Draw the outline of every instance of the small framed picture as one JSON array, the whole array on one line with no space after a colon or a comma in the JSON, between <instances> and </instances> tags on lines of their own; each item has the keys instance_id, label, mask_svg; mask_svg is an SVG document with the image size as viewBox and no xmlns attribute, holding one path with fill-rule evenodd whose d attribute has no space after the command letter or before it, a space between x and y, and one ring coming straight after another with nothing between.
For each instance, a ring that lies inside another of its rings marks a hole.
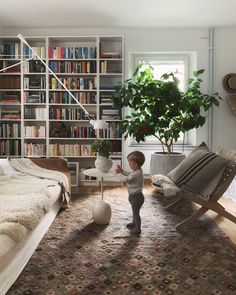
<instances>
[{"instance_id":1,"label":"small framed picture","mask_svg":"<svg viewBox=\"0 0 236 295\"><path fill-rule=\"evenodd\" d=\"M68 162L68 166L70 171L71 177L71 186L73 187L77 187L79 184L79 163L77 162Z\"/></svg>"}]
</instances>

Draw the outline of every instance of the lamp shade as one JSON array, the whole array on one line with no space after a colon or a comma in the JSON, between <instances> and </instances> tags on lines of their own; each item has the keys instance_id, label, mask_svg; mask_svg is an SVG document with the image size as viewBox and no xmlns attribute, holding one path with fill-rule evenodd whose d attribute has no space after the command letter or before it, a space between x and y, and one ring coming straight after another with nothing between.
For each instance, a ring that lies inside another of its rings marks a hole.
<instances>
[{"instance_id":1,"label":"lamp shade","mask_svg":"<svg viewBox=\"0 0 236 295\"><path fill-rule=\"evenodd\" d=\"M106 121L102 120L90 120L90 124L92 125L95 130L100 129L107 129L108 127L108 123Z\"/></svg>"}]
</instances>

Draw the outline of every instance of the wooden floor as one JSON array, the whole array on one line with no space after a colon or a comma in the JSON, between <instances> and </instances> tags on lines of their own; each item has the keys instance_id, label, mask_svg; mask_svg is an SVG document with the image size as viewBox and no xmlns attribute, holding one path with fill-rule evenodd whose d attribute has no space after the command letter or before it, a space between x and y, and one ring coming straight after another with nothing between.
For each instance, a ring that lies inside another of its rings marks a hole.
<instances>
[{"instance_id":1,"label":"wooden floor","mask_svg":"<svg viewBox=\"0 0 236 295\"><path fill-rule=\"evenodd\" d=\"M215 221L224 232L229 236L232 241L236 244L236 224L220 216L212 211L208 211L206 214ZM72 194L75 193L84 194L95 193L99 193L101 189L97 186L81 186L77 188L72 188ZM224 205L225 209L231 213L236 216L236 203L227 198L222 197L219 202L223 207ZM123 193L127 193L127 190L125 186L111 186L108 186L104 187L104 193L111 191L109 192L111 192L115 190L119 192L120 193L125 192ZM150 194L155 192L154 188L151 186L150 181L145 181L144 190L143 189L144 194Z\"/></svg>"}]
</instances>

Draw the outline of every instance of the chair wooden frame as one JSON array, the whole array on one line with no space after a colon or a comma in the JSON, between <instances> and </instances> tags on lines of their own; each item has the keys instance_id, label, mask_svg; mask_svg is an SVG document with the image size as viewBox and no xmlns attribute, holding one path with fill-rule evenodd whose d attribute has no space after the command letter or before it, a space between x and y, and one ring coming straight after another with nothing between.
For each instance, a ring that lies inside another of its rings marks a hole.
<instances>
[{"instance_id":1,"label":"chair wooden frame","mask_svg":"<svg viewBox=\"0 0 236 295\"><path fill-rule=\"evenodd\" d=\"M166 210L170 210L178 204L183 200L195 203L201 206L190 216L175 226L176 230L180 230L186 226L197 220L199 218L209 210L212 210L236 224L236 216L228 212L218 201L221 198L228 187L233 180L236 174L236 151L224 149L225 148L220 148L217 150L217 154L230 160L229 164L226 168L216 188L212 194L209 201L206 201L202 199L195 194L190 192L183 191L177 192L177 199L172 203L165 208Z\"/></svg>"}]
</instances>

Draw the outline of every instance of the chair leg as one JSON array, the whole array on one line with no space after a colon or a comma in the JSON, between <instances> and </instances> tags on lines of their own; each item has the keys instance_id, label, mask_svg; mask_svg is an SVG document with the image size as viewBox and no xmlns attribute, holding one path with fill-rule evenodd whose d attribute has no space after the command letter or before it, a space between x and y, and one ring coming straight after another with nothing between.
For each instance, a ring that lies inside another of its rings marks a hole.
<instances>
[{"instance_id":1,"label":"chair leg","mask_svg":"<svg viewBox=\"0 0 236 295\"><path fill-rule=\"evenodd\" d=\"M190 216L175 226L176 230L180 230L184 227L190 224L196 220L200 217L206 212L208 211L208 208L202 207L197 210Z\"/></svg>"},{"instance_id":2,"label":"chair leg","mask_svg":"<svg viewBox=\"0 0 236 295\"><path fill-rule=\"evenodd\" d=\"M222 207L218 202L216 207L215 205L213 209L212 207L211 210L215 211L215 212L231 221L234 223L236 223L236 217L224 209L223 205Z\"/></svg>"},{"instance_id":3,"label":"chair leg","mask_svg":"<svg viewBox=\"0 0 236 295\"><path fill-rule=\"evenodd\" d=\"M167 210L169 210L173 208L179 203L180 203L180 201L184 198L180 197L173 202L164 208Z\"/></svg>"}]
</instances>

